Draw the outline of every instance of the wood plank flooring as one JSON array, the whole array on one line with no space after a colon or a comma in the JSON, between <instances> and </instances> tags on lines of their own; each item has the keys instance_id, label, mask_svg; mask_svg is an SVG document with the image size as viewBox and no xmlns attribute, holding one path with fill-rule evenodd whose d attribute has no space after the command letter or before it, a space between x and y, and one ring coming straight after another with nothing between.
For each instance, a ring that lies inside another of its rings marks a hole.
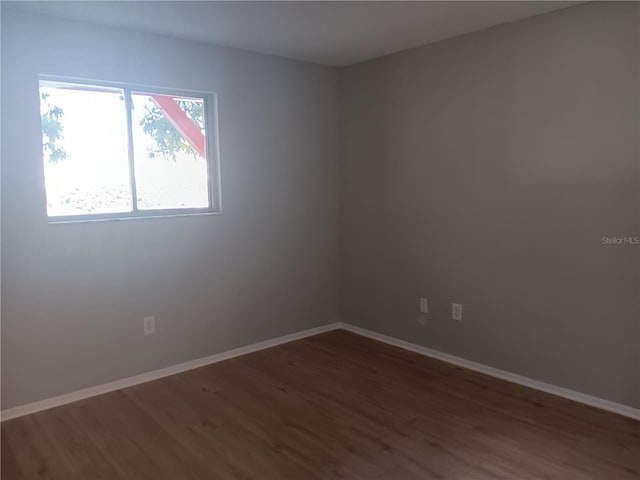
<instances>
[{"instance_id":1,"label":"wood plank flooring","mask_svg":"<svg viewBox=\"0 0 640 480\"><path fill-rule=\"evenodd\" d=\"M38 479L180 480L185 479L404 479L435 479L478 480L501 479L591 479L614 480L640 479L640 422L472 372L343 331L334 331L180 374L2 423L1 480Z\"/></svg>"}]
</instances>

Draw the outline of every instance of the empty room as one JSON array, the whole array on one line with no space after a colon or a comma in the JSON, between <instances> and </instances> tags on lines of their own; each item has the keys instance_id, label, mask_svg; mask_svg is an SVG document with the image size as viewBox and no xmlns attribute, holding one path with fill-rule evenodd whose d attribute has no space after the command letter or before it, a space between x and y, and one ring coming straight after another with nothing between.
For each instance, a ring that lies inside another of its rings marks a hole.
<instances>
[{"instance_id":1,"label":"empty room","mask_svg":"<svg viewBox=\"0 0 640 480\"><path fill-rule=\"evenodd\" d=\"M640 2L510 1L405 2L401 1L1 1L1 39L1 405L0 476L2 480L331 480L640 480Z\"/></svg>"}]
</instances>

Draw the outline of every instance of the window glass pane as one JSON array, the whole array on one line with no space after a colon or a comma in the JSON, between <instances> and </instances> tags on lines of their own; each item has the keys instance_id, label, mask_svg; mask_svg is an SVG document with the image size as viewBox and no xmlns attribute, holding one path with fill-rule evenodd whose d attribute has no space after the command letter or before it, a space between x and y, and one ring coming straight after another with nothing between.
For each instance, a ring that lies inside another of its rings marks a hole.
<instances>
[{"instance_id":1,"label":"window glass pane","mask_svg":"<svg viewBox=\"0 0 640 480\"><path fill-rule=\"evenodd\" d=\"M137 201L137 208L141 210L160 209L209 208L209 180L206 156L205 123L206 114L204 100L199 98L132 92L133 109L132 120Z\"/></svg>"},{"instance_id":2,"label":"window glass pane","mask_svg":"<svg viewBox=\"0 0 640 480\"><path fill-rule=\"evenodd\" d=\"M43 145L43 153L48 215L53 216L130 212L132 208L129 168L126 114L124 92L120 89L79 85L58 82L40 81L40 99Z\"/></svg>"}]
</instances>

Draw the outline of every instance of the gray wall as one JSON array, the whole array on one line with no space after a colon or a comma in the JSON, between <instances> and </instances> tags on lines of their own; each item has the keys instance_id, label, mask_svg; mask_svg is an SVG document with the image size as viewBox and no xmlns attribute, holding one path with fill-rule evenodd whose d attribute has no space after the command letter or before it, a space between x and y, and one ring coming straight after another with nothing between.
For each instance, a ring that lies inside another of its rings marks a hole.
<instances>
[{"instance_id":1,"label":"gray wall","mask_svg":"<svg viewBox=\"0 0 640 480\"><path fill-rule=\"evenodd\" d=\"M601 236L640 235L638 3L609 3L578 6L360 64L342 71L342 134L344 181L342 188L343 318L351 323L499 368L640 408L640 254L640 246L601 246ZM419 296L429 297L431 310L423 327L417 323ZM452 301L463 303L463 323L449 319Z\"/></svg>"},{"instance_id":2,"label":"gray wall","mask_svg":"<svg viewBox=\"0 0 640 480\"><path fill-rule=\"evenodd\" d=\"M640 320L640 247L601 246L601 236L640 235L638 25L637 3L583 5L361 64L342 71L151 35L133 33L2 11L2 409L185 361L268 338L335 321L339 313L345 321L480 362L640 408L639 356ZM41 161L37 85L38 72L218 92L224 215L47 226ZM424 326L418 325L417 299L427 295L431 309ZM158 333L142 336L142 316L156 314ZM449 320L452 300L464 304L463 323Z\"/></svg>"},{"instance_id":3,"label":"gray wall","mask_svg":"<svg viewBox=\"0 0 640 480\"><path fill-rule=\"evenodd\" d=\"M2 407L6 408L200 357L220 351L335 321L338 314L338 257L337 74L334 69L157 36L132 33L7 11L2 12ZM224 215L63 225L47 225L40 144L38 73L119 81L218 92ZM158 333L143 337L142 316L155 314Z\"/></svg>"}]
</instances>

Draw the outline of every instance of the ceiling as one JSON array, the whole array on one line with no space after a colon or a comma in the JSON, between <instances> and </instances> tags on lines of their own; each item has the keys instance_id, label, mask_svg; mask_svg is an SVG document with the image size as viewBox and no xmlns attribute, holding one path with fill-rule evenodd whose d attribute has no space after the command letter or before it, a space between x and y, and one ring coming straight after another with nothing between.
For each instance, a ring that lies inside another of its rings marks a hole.
<instances>
[{"instance_id":1,"label":"ceiling","mask_svg":"<svg viewBox=\"0 0 640 480\"><path fill-rule=\"evenodd\" d=\"M217 2L205 1L2 1L3 7L59 17L72 19L232 47L333 66L344 66L492 26L540 14L582 2L550 1L461 1L439 2L367 1L353 2L327 1L246 2L236 1Z\"/></svg>"}]
</instances>

